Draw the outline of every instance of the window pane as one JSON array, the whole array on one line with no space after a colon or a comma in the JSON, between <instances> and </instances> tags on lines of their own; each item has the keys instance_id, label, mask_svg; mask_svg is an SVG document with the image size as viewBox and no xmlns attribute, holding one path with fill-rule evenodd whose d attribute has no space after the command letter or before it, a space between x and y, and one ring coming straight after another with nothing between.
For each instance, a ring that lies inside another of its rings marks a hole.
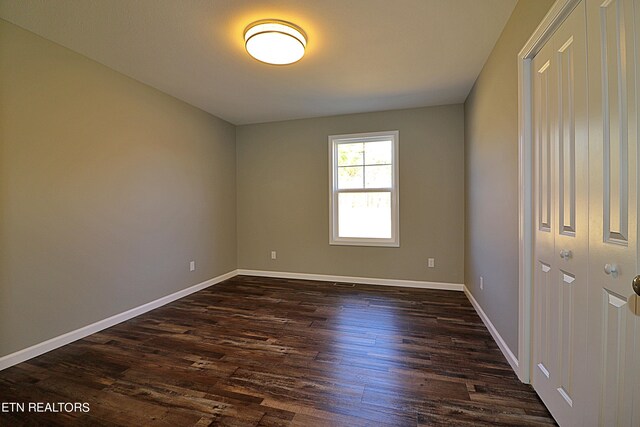
<instances>
[{"instance_id":1,"label":"window pane","mask_svg":"<svg viewBox=\"0 0 640 427\"><path fill-rule=\"evenodd\" d=\"M342 166L363 165L363 159L364 143L344 143L337 145L338 155L338 165Z\"/></svg>"},{"instance_id":2,"label":"window pane","mask_svg":"<svg viewBox=\"0 0 640 427\"><path fill-rule=\"evenodd\" d=\"M365 188L391 188L392 184L392 168L389 164L389 166L365 166Z\"/></svg>"},{"instance_id":3,"label":"window pane","mask_svg":"<svg viewBox=\"0 0 640 427\"><path fill-rule=\"evenodd\" d=\"M356 167L338 167L338 189L362 189L364 184L363 175L363 166L358 166Z\"/></svg>"},{"instance_id":4,"label":"window pane","mask_svg":"<svg viewBox=\"0 0 640 427\"><path fill-rule=\"evenodd\" d=\"M364 147L365 153L365 164L369 165L376 164L392 164L392 141L377 141L375 142L367 142Z\"/></svg>"},{"instance_id":5,"label":"window pane","mask_svg":"<svg viewBox=\"0 0 640 427\"><path fill-rule=\"evenodd\" d=\"M377 192L375 193L342 193L338 194L338 205L339 237L378 238L391 238L391 193L387 192Z\"/></svg>"}]
</instances>

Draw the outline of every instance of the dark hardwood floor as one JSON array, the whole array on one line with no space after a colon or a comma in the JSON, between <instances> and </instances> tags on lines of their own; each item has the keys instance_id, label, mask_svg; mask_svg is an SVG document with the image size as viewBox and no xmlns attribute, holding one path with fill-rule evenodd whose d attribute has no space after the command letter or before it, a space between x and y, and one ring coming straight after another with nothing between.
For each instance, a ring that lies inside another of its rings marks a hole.
<instances>
[{"instance_id":1,"label":"dark hardwood floor","mask_svg":"<svg viewBox=\"0 0 640 427\"><path fill-rule=\"evenodd\" d=\"M88 402L90 412L54 413L0 413L0 425L48 425L269 426L531 426L556 424L530 386L519 382L464 294L459 292L398 288L239 276L141 316L0 372L0 402Z\"/></svg>"}]
</instances>

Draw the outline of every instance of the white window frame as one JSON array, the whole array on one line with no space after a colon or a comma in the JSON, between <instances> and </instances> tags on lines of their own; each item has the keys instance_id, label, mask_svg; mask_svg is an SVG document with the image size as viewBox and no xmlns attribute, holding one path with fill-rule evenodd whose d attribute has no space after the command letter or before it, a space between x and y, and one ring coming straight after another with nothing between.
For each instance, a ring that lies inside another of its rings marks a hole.
<instances>
[{"instance_id":1,"label":"white window frame","mask_svg":"<svg viewBox=\"0 0 640 427\"><path fill-rule=\"evenodd\" d=\"M399 130L391 131L336 135L329 136L329 207L330 211L329 226L330 238L329 245L373 246L380 247L400 247L399 231ZM385 141L392 140L392 184L390 188L344 189L338 189L337 148L339 144L348 143ZM338 194L343 193L369 193L372 192L389 192L391 196L391 238L367 238L339 237Z\"/></svg>"}]
</instances>

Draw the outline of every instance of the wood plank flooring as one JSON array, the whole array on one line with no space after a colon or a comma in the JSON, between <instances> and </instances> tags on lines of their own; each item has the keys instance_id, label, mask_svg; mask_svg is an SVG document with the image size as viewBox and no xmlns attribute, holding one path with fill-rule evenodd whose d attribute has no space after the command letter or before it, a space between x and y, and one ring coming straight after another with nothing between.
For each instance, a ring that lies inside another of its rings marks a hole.
<instances>
[{"instance_id":1,"label":"wood plank flooring","mask_svg":"<svg viewBox=\"0 0 640 427\"><path fill-rule=\"evenodd\" d=\"M0 413L0 425L85 425L192 426L525 426L556 425L531 387L520 383L463 293L455 292L239 276L136 318L0 372L0 402L88 402L91 411L64 413Z\"/></svg>"}]
</instances>

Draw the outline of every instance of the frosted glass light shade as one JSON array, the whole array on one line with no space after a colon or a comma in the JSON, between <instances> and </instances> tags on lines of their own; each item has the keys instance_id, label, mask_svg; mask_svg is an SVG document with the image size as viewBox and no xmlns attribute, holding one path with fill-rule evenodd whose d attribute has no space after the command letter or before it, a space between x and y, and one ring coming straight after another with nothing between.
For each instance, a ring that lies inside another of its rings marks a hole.
<instances>
[{"instance_id":1,"label":"frosted glass light shade","mask_svg":"<svg viewBox=\"0 0 640 427\"><path fill-rule=\"evenodd\" d=\"M269 64L282 65L293 63L298 61L304 56L306 45L306 37L303 31L299 27L285 21L273 20L264 20L255 22L249 25L244 33L245 47L248 53L256 59Z\"/></svg>"}]
</instances>

